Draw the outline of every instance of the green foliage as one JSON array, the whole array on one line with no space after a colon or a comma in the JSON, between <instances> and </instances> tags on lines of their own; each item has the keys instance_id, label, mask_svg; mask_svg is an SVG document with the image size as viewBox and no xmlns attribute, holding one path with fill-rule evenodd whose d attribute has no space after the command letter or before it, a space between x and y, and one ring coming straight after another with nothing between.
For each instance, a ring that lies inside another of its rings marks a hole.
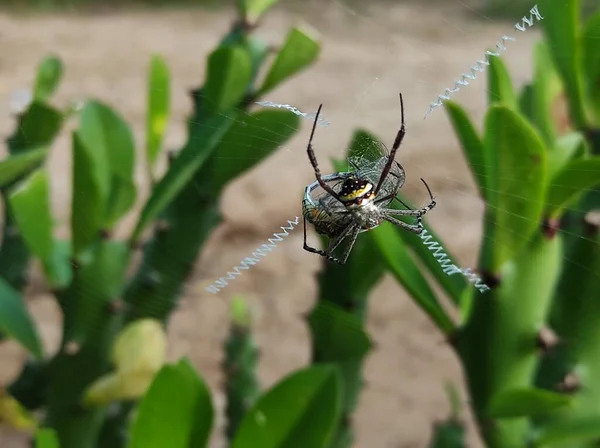
<instances>
[{"instance_id":1,"label":"green foliage","mask_svg":"<svg viewBox=\"0 0 600 448\"><path fill-rule=\"evenodd\" d=\"M488 408L488 415L493 418L514 418L548 413L571 404L571 399L569 396L562 394L535 388L518 388L514 389L510 389L500 392L493 397Z\"/></svg>"},{"instance_id":2,"label":"green foliage","mask_svg":"<svg viewBox=\"0 0 600 448\"><path fill-rule=\"evenodd\" d=\"M0 330L30 351L38 360L26 364L10 389L25 405L41 410L47 430L39 431L37 444L49 448L59 441L61 448L207 446L213 429L213 410L210 390L187 361L154 369L142 364L161 343L141 341L125 359L142 365L123 373L123 363L113 366L113 353L122 351L119 336L125 325L137 323L140 318L153 317L156 326L165 326L204 243L218 224L221 192L229 183L283 146L297 132L301 120L289 110L250 110L261 94L257 79L266 61L268 44L253 35L253 23L275 2L241 1L238 21L207 58L205 83L192 93L193 109L188 121L188 140L180 151L170 157L168 169L158 177L154 169L163 153L162 146L170 112L171 91L169 66L156 55L149 64L145 154L151 188L148 197L138 198L134 177L136 143L130 126L114 108L96 99L87 100L72 131L72 168L71 239L59 240L55 235L46 157L63 125L72 115L70 110L59 110L49 103L63 75L62 61L50 56L39 67L32 104L18 117L14 134L7 140L10 155L0 163L0 190L6 205L3 236L0 252ZM325 446L336 430L340 410L341 388L336 369L321 367L301 372L256 401L260 393L255 374L257 352L250 330L237 311L228 347L228 396L229 436L239 446L253 446L255 434L280 446ZM45 358L36 328L18 291L25 284L30 258L39 260L62 313L62 342L57 352ZM267 75L270 89L313 64L321 45L300 30L293 29ZM115 237L115 232L138 199L142 202L132 235L126 241ZM256 427L256 415L266 415L283 425ZM136 252L143 236L146 240L140 257ZM306 392L299 402L295 394L299 389ZM279 413L280 401L289 413ZM116 412L107 413L107 404Z\"/></svg>"},{"instance_id":3,"label":"green foliage","mask_svg":"<svg viewBox=\"0 0 600 448\"><path fill-rule=\"evenodd\" d=\"M341 382L337 369L331 366L323 365L304 369L289 375L262 396L242 421L237 435L232 444L232 448L260 447L269 448L309 447L322 448L328 447L340 416L341 398Z\"/></svg>"},{"instance_id":4,"label":"green foliage","mask_svg":"<svg viewBox=\"0 0 600 448\"><path fill-rule=\"evenodd\" d=\"M149 70L147 118L146 131L146 155L150 173L151 174L157 159L160 154L164 136L168 122L170 107L170 73L166 62L159 55L154 55L151 60Z\"/></svg>"},{"instance_id":5,"label":"green foliage","mask_svg":"<svg viewBox=\"0 0 600 448\"><path fill-rule=\"evenodd\" d=\"M59 442L56 434L53 430L46 428L42 428L36 431L35 440L35 448L60 448Z\"/></svg>"},{"instance_id":6,"label":"green foliage","mask_svg":"<svg viewBox=\"0 0 600 448\"><path fill-rule=\"evenodd\" d=\"M30 352L37 358L43 357L43 351L40 339L35 325L25 306L22 298L4 279L0 278L0 330L6 335L13 338Z\"/></svg>"},{"instance_id":7,"label":"green foliage","mask_svg":"<svg viewBox=\"0 0 600 448\"><path fill-rule=\"evenodd\" d=\"M208 442L212 428L214 412L210 392L206 384L197 374L188 361L183 360L174 365L165 365L158 373L140 404L132 426L132 436L127 448L161 448L167 446L175 448L200 447L208 446Z\"/></svg>"},{"instance_id":8,"label":"green foliage","mask_svg":"<svg viewBox=\"0 0 600 448\"><path fill-rule=\"evenodd\" d=\"M37 75L34 87L34 94L33 96L35 100L43 102L51 98L57 89L63 74L63 65L61 60L54 56L49 56L40 64Z\"/></svg>"}]
</instances>

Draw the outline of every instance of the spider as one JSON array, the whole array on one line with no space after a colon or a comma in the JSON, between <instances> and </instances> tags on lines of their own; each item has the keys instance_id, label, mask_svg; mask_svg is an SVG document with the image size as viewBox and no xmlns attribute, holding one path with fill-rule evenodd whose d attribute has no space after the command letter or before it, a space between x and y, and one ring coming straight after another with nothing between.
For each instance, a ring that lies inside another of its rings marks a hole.
<instances>
[{"instance_id":1,"label":"spider","mask_svg":"<svg viewBox=\"0 0 600 448\"><path fill-rule=\"evenodd\" d=\"M430 202L421 209L413 210L406 206L405 210L393 209L388 206L396 197L405 180L405 172L401 165L393 159L405 135L404 108L402 94L400 94L401 126L394 140L391 152L381 143L377 141L378 151L377 157L373 161L363 157L349 159L354 171L322 175L318 166L312 143L322 104L318 107L307 147L308 156L315 173L316 181L306 187L303 200L304 250L317 254L335 263L345 264L359 234L379 226L384 220L417 234L421 234L423 230L422 220L424 215L437 204L427 183L421 179L429 194ZM306 220L313 225L318 233L327 236L329 240L327 249L323 251L307 245ZM333 256L333 252L346 238L350 239L340 259ZM417 224L408 224L396 218L396 216L413 216L417 218Z\"/></svg>"}]
</instances>

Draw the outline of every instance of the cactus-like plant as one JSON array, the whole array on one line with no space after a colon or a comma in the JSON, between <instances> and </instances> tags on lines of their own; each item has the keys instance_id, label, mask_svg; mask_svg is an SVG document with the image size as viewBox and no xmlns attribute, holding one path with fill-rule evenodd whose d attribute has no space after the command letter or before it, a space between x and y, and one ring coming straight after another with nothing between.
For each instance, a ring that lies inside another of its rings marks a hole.
<instances>
[{"instance_id":1,"label":"cactus-like plant","mask_svg":"<svg viewBox=\"0 0 600 448\"><path fill-rule=\"evenodd\" d=\"M127 442L127 429L135 402L150 381L156 369L132 372L144 384L132 391L119 363L113 372L112 355L116 337L126 325L135 327L138 320L166 324L206 239L220 222L219 199L228 183L282 146L299 128L299 117L286 110L254 110L253 105L260 97L310 65L319 54L320 44L302 27L293 28L271 63L269 46L251 33L272 2L246 0L238 2L239 20L209 56L204 84L192 92L194 108L188 122L188 141L180 151L172 155L165 175L158 175L154 168L157 158L164 157L161 148L169 112L169 69L158 56L152 60L150 72L146 148L146 164L152 188L128 240L115 239L114 230L138 199L133 174L135 163L135 142L130 127L112 107L97 100L88 100L78 114L78 127L72 134L73 186L69 241L55 239L49 196L49 174L42 160L68 114L49 107L47 100L54 91L63 68L55 58L45 62L40 69L33 102L19 118L17 132L9 139L10 157L0 163L0 179L7 212L4 243L0 251L0 330L27 347L38 360L28 363L8 391L29 409L42 409L46 426L54 430L62 448L119 447ZM38 334L18 292L24 281L28 261L32 255L39 260L63 315L63 336L58 353L48 358L43 354ZM136 249L143 248L141 263L132 278L127 277ZM265 78L259 77L262 68L270 63Z\"/></svg>"},{"instance_id":2,"label":"cactus-like plant","mask_svg":"<svg viewBox=\"0 0 600 448\"><path fill-rule=\"evenodd\" d=\"M535 75L518 96L501 58L491 58L488 80L489 108L485 118L484 135L480 135L461 106L450 101L445 104L486 208L478 272L491 290L482 295L455 272L446 271L439 263L439 253L425 249L423 236L410 235L385 224L368 233L388 268L447 337L463 365L471 404L483 439L489 447L546 446L589 447L600 439L600 416L597 399L600 382L596 352L599 341L597 302L600 292L599 226L592 213L600 205L597 187L600 183L599 108L600 54L597 50L597 37L600 32L600 13L593 16L580 26L580 3L575 0L564 2L540 1L545 38L535 49ZM565 135L552 114L557 96L565 95L569 109L570 130ZM432 277L461 312L459 321L452 320L431 286ZM349 263L366 262L372 258L356 256ZM419 263L432 275L426 277L414 264ZM328 266L322 275L333 276ZM325 296L337 297L334 290ZM434 235L428 227L424 235Z\"/></svg>"}]
</instances>

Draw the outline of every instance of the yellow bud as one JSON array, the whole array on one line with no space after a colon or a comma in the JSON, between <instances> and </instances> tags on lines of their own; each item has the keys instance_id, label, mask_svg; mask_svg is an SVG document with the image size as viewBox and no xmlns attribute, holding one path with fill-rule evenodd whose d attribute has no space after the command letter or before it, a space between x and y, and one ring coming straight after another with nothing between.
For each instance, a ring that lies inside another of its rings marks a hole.
<instances>
[{"instance_id":1,"label":"yellow bud","mask_svg":"<svg viewBox=\"0 0 600 448\"><path fill-rule=\"evenodd\" d=\"M102 406L114 401L137 399L144 395L155 375L165 362L166 336L161 323L152 319L142 319L127 325L117 337L113 349L113 361L115 365L114 371L100 377L88 387L84 394L83 404L90 406Z\"/></svg>"},{"instance_id":2,"label":"yellow bud","mask_svg":"<svg viewBox=\"0 0 600 448\"><path fill-rule=\"evenodd\" d=\"M125 327L123 331L118 336L113 349L113 361L118 371L123 374L129 372L133 373L150 372L154 373L160 369L164 362L166 349L166 336L161 323L159 321L151 319L141 319L132 323Z\"/></svg>"},{"instance_id":3,"label":"yellow bud","mask_svg":"<svg viewBox=\"0 0 600 448\"><path fill-rule=\"evenodd\" d=\"M20 430L31 431L35 430L37 426L37 422L33 416L15 399L11 396L7 394L5 388L0 388L0 421L4 421L14 428Z\"/></svg>"},{"instance_id":4,"label":"yellow bud","mask_svg":"<svg viewBox=\"0 0 600 448\"><path fill-rule=\"evenodd\" d=\"M146 372L137 374L129 372L128 374L114 373L107 374L101 377L89 386L84 395L83 403L88 406L103 406L115 401L132 400L137 399L144 395L153 380L155 372Z\"/></svg>"}]
</instances>

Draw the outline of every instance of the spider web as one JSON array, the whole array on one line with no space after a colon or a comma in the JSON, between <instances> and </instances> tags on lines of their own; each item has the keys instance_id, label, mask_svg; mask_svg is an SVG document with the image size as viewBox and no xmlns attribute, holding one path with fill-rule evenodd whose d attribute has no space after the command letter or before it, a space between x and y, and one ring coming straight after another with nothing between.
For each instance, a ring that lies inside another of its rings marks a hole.
<instances>
[{"instance_id":1,"label":"spider web","mask_svg":"<svg viewBox=\"0 0 600 448\"><path fill-rule=\"evenodd\" d=\"M294 348L306 338L303 322L296 322L298 316L311 308L316 286L310 282L322 259L302 250L302 230L298 225L304 188L315 180L305 150L317 105L325 104L313 144L323 174L335 172L331 160L344 158L353 130L359 127L375 134L390 148L400 125L398 93L403 93L407 134L396 156L406 171L406 183L401 190L414 204L427 202L427 194L418 178L426 179L439 205L426 216L459 266L475 266L482 229L483 206L443 107L437 107L423 120L432 103L448 89L455 90L455 82L501 40L508 48L501 54L517 87L531 78L533 44L542 37L535 25L512 41L501 38L514 33L513 25L523 14L505 22L478 13L480 3L457 0L362 3L355 1L330 0L301 6L288 0L266 20L260 33L273 43L280 42L288 28L301 19L322 33L323 52L317 65L262 99L261 107L287 108L302 117L302 130L277 153L227 188L222 203L224 221L207 245L186 294L197 300L186 301L174 317L173 330L188 346L174 350L185 355L195 343L213 353L226 331L227 319L225 300L238 293L250 298L258 309L258 336L269 350L263 357L265 386L280 378L283 373L306 363L305 355ZM368 383L356 416L357 446L424 446L433 420L447 417L447 403L440 383L447 378L460 382L460 373L431 326L392 279L387 278L372 292L373 302L369 326L379 346L367 365ZM149 36L140 25L132 37L129 28L108 20L101 34L88 19L82 17L78 33L91 32L90 42L104 42L103 51L97 58L121 65L113 73L97 74L98 61L86 61L79 44L56 49L51 41L26 48L25 33L16 38L19 21L9 23L7 39L17 45L10 63L24 76L5 85L15 91L32 83L24 80L44 54L54 51L65 57L67 77L70 69L79 75L66 79L62 99L75 100L90 94L122 110L128 104L136 105L124 115L143 133L144 87L140 81L151 51L165 53L173 71L174 115L165 146L178 149L186 139L184 121L190 107L186 89L197 85L202 73L186 48L192 48L194 55L211 50L217 35L227 28L232 12L198 14L206 22L218 17L208 40L199 36L198 26L186 17L188 13L170 13L150 19ZM477 77L453 93L453 99L464 107L480 129L487 105L486 74L477 72ZM203 289L273 235L279 234L259 264L245 271L215 297ZM53 199L59 221L66 221L68 206L60 196L71 180L53 178ZM127 35L136 53L126 52L110 40L112 27ZM198 363L214 371L214 359L195 354ZM37 19L49 28L62 26L59 19ZM62 156L56 154L51 162L56 170L62 164ZM145 183L141 165L137 174L139 184ZM139 18L125 14L121 20L136 22ZM68 152L68 142L63 140L61 148ZM363 158L373 161L373 154L363 154ZM208 378L216 384L216 374Z\"/></svg>"}]
</instances>

